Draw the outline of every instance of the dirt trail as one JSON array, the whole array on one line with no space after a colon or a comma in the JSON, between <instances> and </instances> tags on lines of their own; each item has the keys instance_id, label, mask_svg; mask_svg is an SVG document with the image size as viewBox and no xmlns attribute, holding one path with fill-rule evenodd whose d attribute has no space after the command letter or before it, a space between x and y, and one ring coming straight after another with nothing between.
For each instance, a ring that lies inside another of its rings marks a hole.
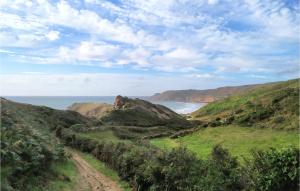
<instances>
[{"instance_id":1,"label":"dirt trail","mask_svg":"<svg viewBox=\"0 0 300 191\"><path fill-rule=\"evenodd\" d=\"M76 153L72 152L72 157L74 161L83 180L81 182L89 183L88 184L92 191L122 191L122 189L118 186L116 182L113 181L89 165L81 156ZM77 188L78 190L82 190L81 188ZM80 187L83 185L77 185Z\"/></svg>"}]
</instances>

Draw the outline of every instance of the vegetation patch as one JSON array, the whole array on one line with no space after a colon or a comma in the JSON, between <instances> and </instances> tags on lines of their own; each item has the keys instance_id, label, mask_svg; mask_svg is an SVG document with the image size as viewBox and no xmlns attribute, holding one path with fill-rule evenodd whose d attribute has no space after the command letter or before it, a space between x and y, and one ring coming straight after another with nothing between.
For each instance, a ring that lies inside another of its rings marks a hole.
<instances>
[{"instance_id":1,"label":"vegetation patch","mask_svg":"<svg viewBox=\"0 0 300 191\"><path fill-rule=\"evenodd\" d=\"M41 186L41 182L37 180L36 184L31 184L29 189L27 190L34 191L63 191L61 190L68 191L72 191L76 185L78 180L78 174L77 169L73 161L69 159L63 161L57 162L51 165L50 170L51 173L48 173L45 178L47 182L48 182L46 186Z\"/></svg>"},{"instance_id":2,"label":"vegetation patch","mask_svg":"<svg viewBox=\"0 0 300 191\"><path fill-rule=\"evenodd\" d=\"M226 127L208 128L199 130L191 134L174 139L167 137L163 138L153 139L150 142L154 145L160 148L165 149L170 149L176 147L183 146L196 153L198 157L206 158L209 155L214 145L219 144L228 149L232 155L236 156L240 159L251 156L251 149L267 149L271 147L278 148L284 148L292 146L299 147L299 133L296 131L288 131L272 129L250 128L241 127L235 126L224 126Z\"/></svg>"},{"instance_id":3,"label":"vegetation patch","mask_svg":"<svg viewBox=\"0 0 300 191\"><path fill-rule=\"evenodd\" d=\"M197 120L204 121L207 126L215 127L219 126L232 124L249 127L253 127L253 126L265 128L290 129L299 129L299 79L290 80L290 81L274 83L263 85L257 87L215 102L211 103L192 113L192 119Z\"/></svg>"},{"instance_id":4,"label":"vegetation patch","mask_svg":"<svg viewBox=\"0 0 300 191\"><path fill-rule=\"evenodd\" d=\"M72 164L67 159L62 145L55 142L50 136L30 127L16 126L11 126L9 127L1 127L1 190L46 190L50 186L51 188L59 190L58 186L66 188L70 186L69 182L71 182L68 172L69 172L75 169L70 169ZM63 165L67 165L64 167L70 167L69 169L63 169L57 170ZM52 180L58 184L51 184Z\"/></svg>"},{"instance_id":5,"label":"vegetation patch","mask_svg":"<svg viewBox=\"0 0 300 191\"><path fill-rule=\"evenodd\" d=\"M166 190L170 191L197 190L201 191L208 190L261 190L256 187L257 184L268 185L268 188L277 188L273 190L281 190L279 188L284 188L287 190L293 190L298 189L297 181L299 177L299 157L297 153L300 149L292 148L276 150L271 148L267 149L268 153L261 158L257 158L253 151L251 155L252 160L246 165L239 162L236 157L232 156L228 150L223 148L219 145L214 146L206 157L198 157L192 152L182 147L169 150L160 150L148 144L142 142L138 144L119 142L96 141L92 139L80 136L70 130L63 130L60 137L67 145L93 155L97 159L105 163L111 168L118 172L119 177L123 180L128 181L134 189L144 191L154 190L152 191ZM260 163L259 160L265 160L266 164L272 164L267 167L272 169L273 173L279 176L272 176L264 180L253 178L257 176L265 176L265 171L259 171L255 170L255 163ZM287 166L288 171L292 171L293 174L283 179L278 179L281 175L285 175L286 172L275 166L282 166L281 162L284 162L283 166ZM281 159L282 155L276 153L285 153L290 157L286 160ZM272 190L270 189L260 189L263 190ZM257 152L263 152L258 149Z\"/></svg>"}]
</instances>

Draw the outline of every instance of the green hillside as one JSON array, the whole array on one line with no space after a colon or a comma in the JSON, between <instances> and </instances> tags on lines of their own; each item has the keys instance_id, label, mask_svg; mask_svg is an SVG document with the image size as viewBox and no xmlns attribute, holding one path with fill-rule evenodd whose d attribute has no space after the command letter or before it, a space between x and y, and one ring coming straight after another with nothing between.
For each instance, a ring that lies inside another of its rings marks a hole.
<instances>
[{"instance_id":1,"label":"green hillside","mask_svg":"<svg viewBox=\"0 0 300 191\"><path fill-rule=\"evenodd\" d=\"M232 155L238 157L240 161L245 157L247 158L251 156L251 150L256 149L266 150L272 147L279 149L287 148L291 146L298 147L299 149L299 133L292 131L285 131L274 129L264 129L253 127L254 128L249 128L234 126L224 126L226 127L210 128L202 129L192 134L181 137L174 139L169 138L169 137L153 139L151 141L152 144L162 149L168 149L175 148L181 146L186 147L190 150L196 153L199 158L207 158L215 145L221 145L225 148L229 150Z\"/></svg>"},{"instance_id":2,"label":"green hillside","mask_svg":"<svg viewBox=\"0 0 300 191\"><path fill-rule=\"evenodd\" d=\"M40 191L44 190L49 191L67 190L72 190L77 180L77 170L74 163L67 156L63 147L51 132L52 129L67 127L76 123L91 123L84 117L74 112L68 112L56 110L49 108L17 103L1 98L1 186L1 190L16 191L20 190L29 191L35 190Z\"/></svg>"},{"instance_id":3,"label":"green hillside","mask_svg":"<svg viewBox=\"0 0 300 191\"><path fill-rule=\"evenodd\" d=\"M192 119L201 121L208 126L212 126L212 127L231 124L243 126L254 126L262 128L292 129L298 129L299 125L299 79L282 82L274 83L262 85L252 89L209 104L191 114Z\"/></svg>"},{"instance_id":4,"label":"green hillside","mask_svg":"<svg viewBox=\"0 0 300 191\"><path fill-rule=\"evenodd\" d=\"M283 82L271 83L258 86L249 90L209 104L191 114L191 120L198 120L198 127L188 130L180 131L169 137L152 139L151 143L163 149L168 149L183 146L196 153L199 158L207 157L211 152L214 146L219 144L228 149L232 154L240 159L251 156L251 150L256 149L260 149L264 150L271 147L278 148L283 148L291 146L299 147L299 134L297 130L299 129L299 86L298 79Z\"/></svg>"},{"instance_id":5,"label":"green hillside","mask_svg":"<svg viewBox=\"0 0 300 191\"><path fill-rule=\"evenodd\" d=\"M87 126L99 125L100 123L96 121L83 116L76 112L72 111L56 110L48 107L40 106L36 106L28 104L17 103L3 98L1 98L1 126L14 126L21 125L25 127L31 127L40 129L55 129L59 127L64 128L68 128L73 125L80 124L84 124Z\"/></svg>"}]
</instances>

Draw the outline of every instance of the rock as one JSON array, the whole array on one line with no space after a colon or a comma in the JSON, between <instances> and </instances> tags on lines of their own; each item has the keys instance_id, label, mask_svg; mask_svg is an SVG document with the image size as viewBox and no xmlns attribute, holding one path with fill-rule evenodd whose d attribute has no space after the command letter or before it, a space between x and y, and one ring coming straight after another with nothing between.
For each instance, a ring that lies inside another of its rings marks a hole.
<instances>
[{"instance_id":1,"label":"rock","mask_svg":"<svg viewBox=\"0 0 300 191\"><path fill-rule=\"evenodd\" d=\"M120 108L121 110L124 105L125 103L125 98L120 95L116 96L114 104L114 109L119 110Z\"/></svg>"}]
</instances>

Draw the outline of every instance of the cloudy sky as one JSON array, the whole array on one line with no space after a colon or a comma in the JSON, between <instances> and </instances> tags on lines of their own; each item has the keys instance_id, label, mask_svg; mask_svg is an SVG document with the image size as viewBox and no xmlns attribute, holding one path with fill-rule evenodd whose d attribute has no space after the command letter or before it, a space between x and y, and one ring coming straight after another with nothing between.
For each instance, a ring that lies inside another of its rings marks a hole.
<instances>
[{"instance_id":1,"label":"cloudy sky","mask_svg":"<svg viewBox=\"0 0 300 191\"><path fill-rule=\"evenodd\" d=\"M35 1L15 0L0 0L0 52L1 66L0 70L1 90L2 95L147 95L171 89L204 89L222 86L258 83L291 79L299 76L299 24L300 20L298 0L147 0L73 0L67 1L57 0L53 1L39 0Z\"/></svg>"}]
</instances>

